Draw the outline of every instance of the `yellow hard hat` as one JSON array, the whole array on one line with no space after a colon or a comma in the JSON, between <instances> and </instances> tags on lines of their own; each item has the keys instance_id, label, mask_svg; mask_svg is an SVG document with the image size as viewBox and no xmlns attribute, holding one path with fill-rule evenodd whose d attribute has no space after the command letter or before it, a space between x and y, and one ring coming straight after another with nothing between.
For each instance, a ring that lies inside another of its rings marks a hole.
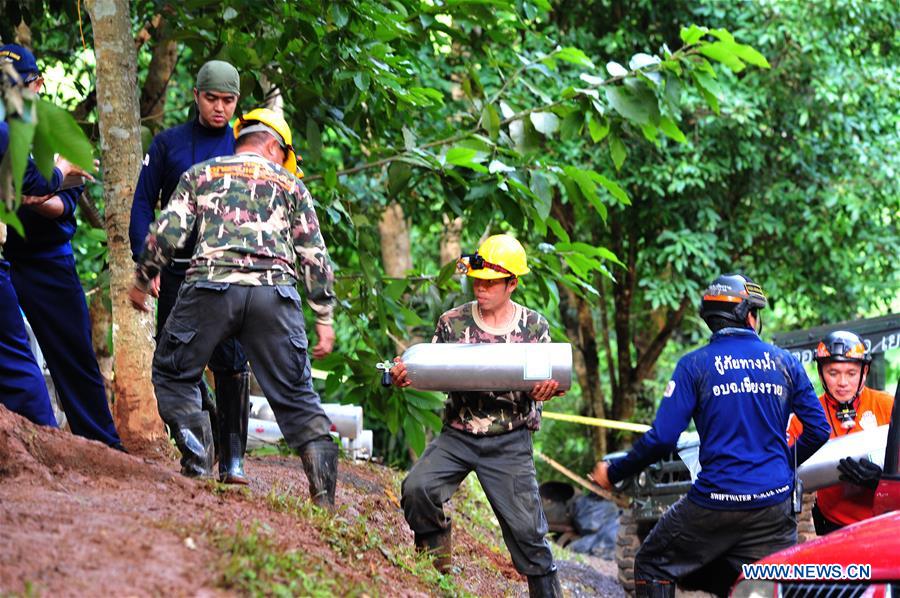
<instances>
[{"instance_id":1,"label":"yellow hard hat","mask_svg":"<svg viewBox=\"0 0 900 598\"><path fill-rule=\"evenodd\" d=\"M457 264L460 271L465 273L470 277L487 280L505 278L510 276L519 277L529 272L525 251L523 247L514 237L504 234L491 236L482 243L475 254L463 255L459 260Z\"/></svg>"},{"instance_id":2,"label":"yellow hard hat","mask_svg":"<svg viewBox=\"0 0 900 598\"><path fill-rule=\"evenodd\" d=\"M287 154L282 166L293 174L297 174L297 158L292 143L292 136L290 128L282 116L270 109L264 108L257 108L241 116L234 127L234 135L237 140L241 135L253 132L266 132L278 139Z\"/></svg>"}]
</instances>

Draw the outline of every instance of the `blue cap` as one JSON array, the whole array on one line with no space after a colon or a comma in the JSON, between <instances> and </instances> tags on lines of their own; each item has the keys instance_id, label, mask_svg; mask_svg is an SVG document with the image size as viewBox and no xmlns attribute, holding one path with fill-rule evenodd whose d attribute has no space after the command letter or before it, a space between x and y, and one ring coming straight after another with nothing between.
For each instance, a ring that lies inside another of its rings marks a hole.
<instances>
[{"instance_id":1,"label":"blue cap","mask_svg":"<svg viewBox=\"0 0 900 598\"><path fill-rule=\"evenodd\" d=\"M12 62L13 66L17 72L25 78L29 75L40 73L34 55L27 49L17 44L7 44L0 47L0 61L7 61Z\"/></svg>"}]
</instances>

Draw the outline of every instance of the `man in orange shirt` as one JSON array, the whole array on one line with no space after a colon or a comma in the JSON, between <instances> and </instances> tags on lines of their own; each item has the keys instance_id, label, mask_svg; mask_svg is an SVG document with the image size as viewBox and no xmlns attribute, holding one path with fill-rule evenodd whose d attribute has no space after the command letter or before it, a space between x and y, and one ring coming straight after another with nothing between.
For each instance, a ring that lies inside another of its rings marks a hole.
<instances>
[{"instance_id":1,"label":"man in orange shirt","mask_svg":"<svg viewBox=\"0 0 900 598\"><path fill-rule=\"evenodd\" d=\"M859 336L849 331L835 331L825 337L819 344L816 351L818 372L825 391L819 398L831 428L831 439L889 424L894 398L883 392L864 386L872 358ZM867 459L856 460L850 457L841 459L839 467L842 483L821 489L817 492L813 515L817 535L823 535L842 527L873 516L872 509L875 489L881 476L881 468ZM802 423L792 416L788 429L789 441L793 442L802 433Z\"/></svg>"}]
</instances>

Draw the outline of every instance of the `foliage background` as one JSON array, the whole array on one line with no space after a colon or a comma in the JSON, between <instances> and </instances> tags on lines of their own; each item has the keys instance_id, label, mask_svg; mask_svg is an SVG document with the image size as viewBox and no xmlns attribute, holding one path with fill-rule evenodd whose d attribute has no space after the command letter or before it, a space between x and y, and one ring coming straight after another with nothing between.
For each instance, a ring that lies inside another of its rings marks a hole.
<instances>
[{"instance_id":1,"label":"foliage background","mask_svg":"<svg viewBox=\"0 0 900 598\"><path fill-rule=\"evenodd\" d=\"M774 2L528 1L259 2L190 0L176 4L146 1L131 4L135 36L148 35L138 48L139 82L148 81L155 55L166 42L175 46L162 118L145 113L145 147L152 133L190 118L192 76L206 59L230 59L242 73L241 110L278 98L295 133L311 191L316 198L338 274L338 353L314 365L331 373L320 389L326 400L361 403L376 434L377 451L389 462L403 466L439 426L440 395L381 389L374 363L397 353L397 341L428 340L438 314L470 296L439 256L456 217L463 223L458 244L471 251L486 233L512 232L525 242L535 272L522 282L517 300L547 315L556 341L571 340L583 362L580 385L549 409L648 422L677 356L705 341L706 331L694 313L702 286L721 271L744 270L762 283L774 303L765 330L785 330L900 310L896 248L900 242L896 97L900 9L889 1ZM97 140L90 27L71 3L35 1L6 2L0 36L13 39L12 23L23 17L48 78L71 82L48 98L71 111L91 139ZM629 442L629 436L547 421L536 444L574 469L587 470L596 455ZM727 44L731 34L760 53L712 50L661 68L665 79L632 72L626 84L609 77L650 59L681 47L692 24L726 30L704 42ZM104 230L91 227L82 214L75 242L80 274L87 290L108 286ZM409 241L408 267L401 275L387 273L396 256L384 249L382 224L387 206L400 206ZM91 202L105 211L99 187L92 187Z\"/></svg>"}]
</instances>

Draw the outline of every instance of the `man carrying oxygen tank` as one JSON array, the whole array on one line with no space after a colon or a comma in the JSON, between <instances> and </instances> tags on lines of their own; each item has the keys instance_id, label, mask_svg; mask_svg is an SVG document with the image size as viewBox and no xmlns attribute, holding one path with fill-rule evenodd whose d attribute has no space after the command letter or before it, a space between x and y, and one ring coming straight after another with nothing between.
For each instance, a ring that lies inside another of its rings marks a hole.
<instances>
[{"instance_id":1,"label":"man carrying oxygen tank","mask_svg":"<svg viewBox=\"0 0 900 598\"><path fill-rule=\"evenodd\" d=\"M830 426L832 439L884 425L890 422L893 398L886 393L866 387L865 383L872 358L861 338L850 331L835 331L826 336L817 347L815 359L824 392L819 398ZM874 493L883 472L879 466L865 458L858 460L848 457L840 460L839 469L843 483L820 489L816 494L816 503L812 512L817 535L823 535L855 522L873 517ZM803 431L803 425L796 417L792 417L788 429L789 440L792 444Z\"/></svg>"},{"instance_id":2,"label":"man carrying oxygen tank","mask_svg":"<svg viewBox=\"0 0 900 598\"><path fill-rule=\"evenodd\" d=\"M445 574L451 571L451 522L442 507L470 472L475 471L501 527L504 539L516 569L527 577L530 597L559 597L562 593L549 544L545 538L549 527L541 506L533 459L531 433L539 428L542 402L557 395L559 383L552 379L536 383L531 392L451 392L445 406L443 431L426 449L403 483L401 500L406 520L414 532L416 549L434 554L436 567ZM475 300L447 311L439 319L432 343L550 343L549 325L542 315L512 301L511 296L518 285L518 277L529 272L523 246L509 234L488 237L475 254L460 257L458 268L473 280ZM410 384L406 367L398 356L390 373L394 384L402 388Z\"/></svg>"}]
</instances>

